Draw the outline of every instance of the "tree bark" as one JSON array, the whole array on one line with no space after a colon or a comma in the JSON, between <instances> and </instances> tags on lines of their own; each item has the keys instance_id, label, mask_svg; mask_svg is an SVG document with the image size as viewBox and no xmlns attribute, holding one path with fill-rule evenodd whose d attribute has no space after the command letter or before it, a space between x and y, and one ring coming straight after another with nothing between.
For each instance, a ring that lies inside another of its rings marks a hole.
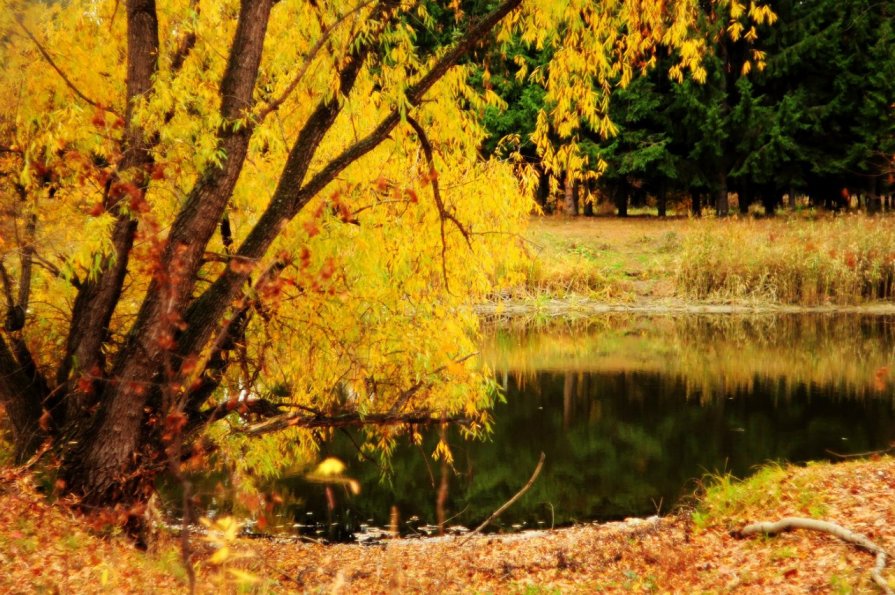
<instances>
[{"instance_id":1,"label":"tree bark","mask_svg":"<svg viewBox=\"0 0 895 595\"><path fill-rule=\"evenodd\" d=\"M96 280L85 280L79 290L74 303L65 356L57 373L57 384L68 383L73 364L77 362L80 373L99 376L104 366L101 349L108 337L108 326L121 295L138 223L129 214L121 210L123 196L115 194L115 185L120 177L119 173L106 185L104 200L107 206L118 213L112 237L116 257L104 263L104 270ZM142 193L146 192L148 181L148 167L152 164L151 145L141 127L134 122L133 115L137 100L151 92L153 77L157 71L160 46L155 0L129 0L127 4L128 51L127 66L125 125L122 147L124 156L119 167L120 173L134 175ZM77 423L84 412L93 405L101 387L94 382L89 390L80 390L75 383L65 400L65 419Z\"/></svg>"},{"instance_id":2,"label":"tree bark","mask_svg":"<svg viewBox=\"0 0 895 595\"><path fill-rule=\"evenodd\" d=\"M44 435L39 423L41 415L41 402L43 395L36 387L34 378L29 378L23 367L7 344L6 340L0 336L0 400L13 427L15 447L14 460L18 463L23 463L41 445Z\"/></svg>"},{"instance_id":3,"label":"tree bark","mask_svg":"<svg viewBox=\"0 0 895 595\"><path fill-rule=\"evenodd\" d=\"M229 267L196 301L192 297L205 249L217 227L243 166L253 128L248 120L235 127L234 122L249 116L272 0L243 0L226 71L220 88L222 125L217 139L226 156L220 167L208 167L195 185L169 231L166 247L124 346L118 351L98 399L99 408L87 430L78 435L77 446L64 457L63 477L71 490L81 495L84 504L106 504L118 500L144 497L147 465L156 463L161 450L153 431L142 425L149 407L153 413L166 413L158 408L162 394L175 394L165 388L178 379L178 361L201 352L241 292L250 272ZM339 99L321 102L299 134L268 207L234 256L252 262L261 258L282 230L282 226L349 165L383 142L402 119L397 108L371 131L305 181L306 173L319 145L339 114ZM428 90L522 0L506 0L476 24L428 72L405 92L409 106L418 105ZM341 93L348 96L368 54L379 43L376 35L365 34L361 42L351 42L349 47L358 48L342 62L340 77ZM386 26L398 5L397 0L384 0L372 8L370 19ZM196 401L176 404L196 412L210 390L195 392ZM151 0L133 1L132 5L154 6ZM314 421L291 419L289 425Z\"/></svg>"},{"instance_id":4,"label":"tree bark","mask_svg":"<svg viewBox=\"0 0 895 595\"><path fill-rule=\"evenodd\" d=\"M662 181L659 186L657 197L657 206L658 216L664 218L667 214L667 183L664 181Z\"/></svg>"},{"instance_id":5,"label":"tree bark","mask_svg":"<svg viewBox=\"0 0 895 595\"><path fill-rule=\"evenodd\" d=\"M692 194L691 214L695 217L701 217L702 213L702 195L699 191Z\"/></svg>"}]
</instances>

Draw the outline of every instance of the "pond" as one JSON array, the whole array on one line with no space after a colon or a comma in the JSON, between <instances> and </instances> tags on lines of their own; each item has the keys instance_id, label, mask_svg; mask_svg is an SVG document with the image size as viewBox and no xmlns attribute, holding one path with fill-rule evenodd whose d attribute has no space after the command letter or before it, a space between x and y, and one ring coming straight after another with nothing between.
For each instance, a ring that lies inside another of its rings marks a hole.
<instances>
[{"instance_id":1,"label":"pond","mask_svg":"<svg viewBox=\"0 0 895 595\"><path fill-rule=\"evenodd\" d=\"M757 465L770 461L799 462L885 448L895 440L895 369L895 318L884 316L833 315L691 316L642 316L616 314L576 321L559 321L490 328L482 348L483 359L504 389L505 401L494 407L494 432L484 441L464 441L454 429L447 433L455 457L452 465L432 461L430 455L439 436L432 434L422 446L400 444L391 460L391 474L384 480L377 464L359 459L351 437L339 436L322 454L336 456L348 464L347 474L362 483L358 496L341 487L327 489L297 477L283 479L277 487L288 497L285 519L304 533L334 539L396 522L404 535L432 534L441 512L448 526L474 527L513 495L528 480L542 451L547 455L543 471L532 488L491 526L491 530L549 527L572 523L665 513L693 493L706 474L729 472L742 477Z\"/></svg>"}]
</instances>

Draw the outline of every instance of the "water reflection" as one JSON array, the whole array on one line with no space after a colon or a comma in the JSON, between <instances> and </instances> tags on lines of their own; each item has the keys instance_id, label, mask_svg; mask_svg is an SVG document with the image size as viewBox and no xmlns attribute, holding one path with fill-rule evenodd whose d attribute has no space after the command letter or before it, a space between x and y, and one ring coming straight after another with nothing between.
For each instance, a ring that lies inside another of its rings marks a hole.
<instances>
[{"instance_id":1,"label":"water reflection","mask_svg":"<svg viewBox=\"0 0 895 595\"><path fill-rule=\"evenodd\" d=\"M392 457L390 479L383 483L379 466L359 459L351 439L333 440L325 451L349 462L349 471L364 487L359 497L340 489L326 490L293 477L278 486L292 500L285 512L289 519L320 519L314 523L302 522L305 531L332 538L343 537L365 525L396 528L405 534L432 532L439 521L439 506L449 525L474 526L514 494L529 476L542 450L547 454L545 469L531 490L495 523L495 528L535 527L589 520L605 520L664 511L695 488L695 481L707 472L728 471L741 475L767 460L801 461L881 448L895 440L895 427L890 368L895 358L895 320L889 317L828 316L700 317L637 317L613 315L585 321L556 323L538 328L499 328L490 333L483 348L484 358L505 388L507 402L496 405L494 434L485 442L465 442L453 430L447 433L456 457L452 466L430 460L438 435L428 436L421 446L401 444Z\"/></svg>"}]
</instances>

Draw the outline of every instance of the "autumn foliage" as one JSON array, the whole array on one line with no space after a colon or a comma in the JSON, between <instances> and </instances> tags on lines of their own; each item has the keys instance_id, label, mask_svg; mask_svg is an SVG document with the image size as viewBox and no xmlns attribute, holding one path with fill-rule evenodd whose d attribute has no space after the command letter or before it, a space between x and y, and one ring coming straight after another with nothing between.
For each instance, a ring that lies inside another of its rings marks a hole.
<instances>
[{"instance_id":1,"label":"autumn foliage","mask_svg":"<svg viewBox=\"0 0 895 595\"><path fill-rule=\"evenodd\" d=\"M477 321L468 306L517 276L524 249L516 235L530 210L531 176L523 163L480 159L482 110L502 103L487 87L470 84L483 52L499 52L511 40L552 49L555 57L547 70L519 73L543 84L552 100L540 117L567 142L563 168L575 168L575 131L581 127L611 133L606 103L612 79L628 80L660 47L678 50L677 71L698 74L705 45L690 29L696 2L499 2L487 10L390 0L364 2L147 0L47 3L8 0L0 18L0 185L0 271L7 316L0 346L0 394L22 463L40 452L59 465L61 485L94 504L145 497L158 471L176 471L191 452L193 467L215 462L267 476L310 459L331 427L365 425L372 445L386 451L406 425L461 418L473 433L487 428L493 394L488 376L475 362Z\"/></svg>"}]
</instances>

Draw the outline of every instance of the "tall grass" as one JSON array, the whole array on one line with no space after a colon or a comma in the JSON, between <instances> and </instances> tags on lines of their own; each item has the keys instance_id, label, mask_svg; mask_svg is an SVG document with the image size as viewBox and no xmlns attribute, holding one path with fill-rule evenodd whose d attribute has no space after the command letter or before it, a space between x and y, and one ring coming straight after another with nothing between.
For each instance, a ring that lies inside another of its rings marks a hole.
<instances>
[{"instance_id":1,"label":"tall grass","mask_svg":"<svg viewBox=\"0 0 895 595\"><path fill-rule=\"evenodd\" d=\"M809 220L794 218L782 221L709 221L686 236L683 242L676 278L677 293L683 297L700 300L750 299L780 303L807 305L832 304L852 304L895 297L895 220L854 215L829 219Z\"/></svg>"}]
</instances>

